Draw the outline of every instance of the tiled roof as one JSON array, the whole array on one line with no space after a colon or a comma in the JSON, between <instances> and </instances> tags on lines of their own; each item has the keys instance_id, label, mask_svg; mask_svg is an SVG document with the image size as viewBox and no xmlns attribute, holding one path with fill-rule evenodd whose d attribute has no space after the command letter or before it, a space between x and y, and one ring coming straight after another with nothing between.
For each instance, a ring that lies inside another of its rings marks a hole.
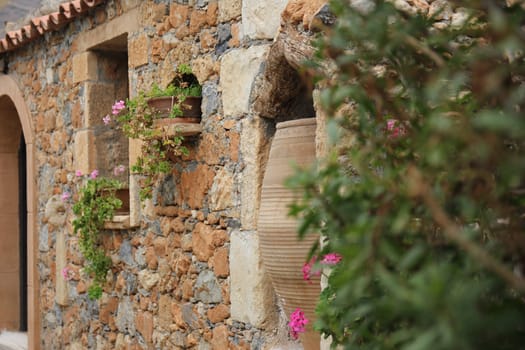
<instances>
[{"instance_id":1,"label":"tiled roof","mask_svg":"<svg viewBox=\"0 0 525 350\"><path fill-rule=\"evenodd\" d=\"M0 54L5 52L14 50L30 42L43 35L44 33L59 29L76 18L87 12L90 9L106 1L107 0L75 0L63 3L59 7L59 11L31 19L30 23L17 30L7 32L4 39L0 39Z\"/></svg>"}]
</instances>

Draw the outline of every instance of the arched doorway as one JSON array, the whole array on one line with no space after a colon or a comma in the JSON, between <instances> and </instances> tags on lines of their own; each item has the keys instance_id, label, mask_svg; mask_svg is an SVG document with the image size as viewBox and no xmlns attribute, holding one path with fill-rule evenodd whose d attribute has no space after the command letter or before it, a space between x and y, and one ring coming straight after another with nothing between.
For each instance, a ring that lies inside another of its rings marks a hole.
<instances>
[{"instance_id":1,"label":"arched doorway","mask_svg":"<svg viewBox=\"0 0 525 350\"><path fill-rule=\"evenodd\" d=\"M19 88L13 79L5 75L0 75L0 311L0 329L28 332L29 349L38 349L39 318L37 293L38 283L36 266L35 241L35 206L36 202L33 143L33 134L30 121L30 114Z\"/></svg>"},{"instance_id":2,"label":"arched doorway","mask_svg":"<svg viewBox=\"0 0 525 350\"><path fill-rule=\"evenodd\" d=\"M23 159L21 145L23 138L21 125L12 101L6 96L1 96L0 101L1 120L0 133L0 282L0 329L6 329L16 331L27 331L27 314L25 308L26 282L25 284L26 266L24 252L27 248L25 236L26 218L26 210L21 205L23 201L21 197L24 193L25 183L20 183L21 177L25 177L25 164L19 164L21 159Z\"/></svg>"}]
</instances>

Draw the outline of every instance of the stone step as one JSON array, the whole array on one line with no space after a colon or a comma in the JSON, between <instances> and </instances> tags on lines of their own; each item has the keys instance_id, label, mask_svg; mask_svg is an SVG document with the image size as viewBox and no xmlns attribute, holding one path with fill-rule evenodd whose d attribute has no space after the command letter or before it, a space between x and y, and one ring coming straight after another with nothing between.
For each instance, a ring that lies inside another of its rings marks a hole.
<instances>
[{"instance_id":1,"label":"stone step","mask_svg":"<svg viewBox=\"0 0 525 350\"><path fill-rule=\"evenodd\" d=\"M1 331L0 336L0 350L28 350L28 344L27 333L21 332Z\"/></svg>"}]
</instances>

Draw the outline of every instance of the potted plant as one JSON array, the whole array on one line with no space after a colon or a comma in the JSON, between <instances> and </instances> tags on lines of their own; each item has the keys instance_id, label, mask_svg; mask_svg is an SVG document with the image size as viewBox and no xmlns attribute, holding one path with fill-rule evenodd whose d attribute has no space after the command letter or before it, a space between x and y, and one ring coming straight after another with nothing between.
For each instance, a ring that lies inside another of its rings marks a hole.
<instances>
[{"instance_id":1,"label":"potted plant","mask_svg":"<svg viewBox=\"0 0 525 350\"><path fill-rule=\"evenodd\" d=\"M88 296L92 299L99 299L102 294L107 274L113 264L102 246L101 235L104 229L104 223L112 218L122 205L122 201L117 198L117 192L124 185L118 180L98 176L98 170L94 170L88 175L83 175L80 171L76 171L76 185L77 193L73 194L65 191L62 195L62 201L74 200L72 210L75 215L73 222L74 232L78 237L79 249L85 259L83 268L85 275L91 277L92 282L88 289ZM118 166L114 174L118 175L124 171L124 166ZM67 279L67 271L62 275Z\"/></svg>"},{"instance_id":2,"label":"potted plant","mask_svg":"<svg viewBox=\"0 0 525 350\"><path fill-rule=\"evenodd\" d=\"M201 100L201 88L188 65L183 64L178 67L176 76L171 84L164 89L155 84L150 91L140 91L135 98L115 102L112 109L113 115L126 136L133 139L138 139L142 141L141 153L136 162L131 168L133 172L145 175L140 194L142 199L151 197L154 180L157 174L170 172L171 164L168 157L173 156L187 155L188 151L182 144L184 137L195 133L199 127L201 112L200 108ZM103 120L106 125L111 122L111 118L108 114Z\"/></svg>"},{"instance_id":3,"label":"potted plant","mask_svg":"<svg viewBox=\"0 0 525 350\"><path fill-rule=\"evenodd\" d=\"M200 122L201 112L202 89L188 65L182 64L177 69L177 74L172 84L169 84L166 89L162 89L156 85L146 94L147 99L147 103L154 113L155 119L154 124L159 125L176 122L191 123Z\"/></svg>"}]
</instances>

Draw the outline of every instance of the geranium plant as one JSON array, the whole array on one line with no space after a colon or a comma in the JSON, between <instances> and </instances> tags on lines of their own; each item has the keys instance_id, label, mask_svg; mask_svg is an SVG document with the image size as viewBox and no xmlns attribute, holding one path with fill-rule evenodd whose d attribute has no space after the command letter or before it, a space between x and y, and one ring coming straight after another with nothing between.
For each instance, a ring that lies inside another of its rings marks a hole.
<instances>
[{"instance_id":1,"label":"geranium plant","mask_svg":"<svg viewBox=\"0 0 525 350\"><path fill-rule=\"evenodd\" d=\"M337 265L341 262L342 258L340 254L333 252L329 252L320 259L316 256L312 256L308 261L304 263L302 269L303 279L309 283L312 283L311 279L315 276L321 276L326 270L329 274L332 269L337 268ZM300 334L306 332L306 326L310 321L305 315L304 311L300 308L298 308L290 314L290 320L288 324L290 335L295 341L299 338ZM328 298L333 297L333 291L330 289L326 289L321 293L320 300L320 304ZM325 277L329 277L326 274Z\"/></svg>"},{"instance_id":2,"label":"geranium plant","mask_svg":"<svg viewBox=\"0 0 525 350\"><path fill-rule=\"evenodd\" d=\"M120 181L104 177L99 177L98 171L94 170L88 175L83 175L78 170L76 173L77 192L74 196L68 192L62 193L62 201L69 201L74 198L74 202L72 209L75 216L73 223L74 232L78 237L79 249L85 259L84 272L92 278L92 283L88 289L88 294L91 299L98 299L102 294L102 287L106 279L106 276L111 266L111 260L106 254L104 250L101 246L100 235L104 228L104 222L110 220L114 215L116 210L122 206L122 201L116 197L116 191L124 186ZM118 175L124 167L119 165L113 172ZM62 271L62 273L67 280L70 276L69 271Z\"/></svg>"},{"instance_id":3,"label":"geranium plant","mask_svg":"<svg viewBox=\"0 0 525 350\"><path fill-rule=\"evenodd\" d=\"M164 89L155 84L150 91L140 91L135 98L116 101L112 108L112 116L108 115L103 118L105 125L110 124L114 120L119 126L127 137L134 139L140 139L142 143L141 153L136 162L131 168L133 172L145 175L140 194L142 199L151 197L155 176L160 173L168 173L171 169L171 164L167 155L188 155L188 149L182 145L183 137L179 132L172 136L165 133L162 129L155 126L155 120L165 116L163 112L151 106L148 102L155 98L168 96L172 98L168 118L182 117L184 102L188 97L201 97L201 87L193 75L189 66L184 64L177 67L177 74L173 82Z\"/></svg>"}]
</instances>

